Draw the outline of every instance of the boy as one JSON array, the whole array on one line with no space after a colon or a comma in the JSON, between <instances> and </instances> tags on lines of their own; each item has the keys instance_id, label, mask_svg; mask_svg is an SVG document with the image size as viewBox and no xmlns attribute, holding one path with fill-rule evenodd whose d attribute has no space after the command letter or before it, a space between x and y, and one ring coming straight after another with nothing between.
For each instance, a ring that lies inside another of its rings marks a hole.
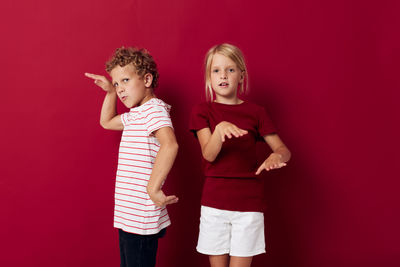
<instances>
[{"instance_id":1,"label":"boy","mask_svg":"<svg viewBox=\"0 0 400 267\"><path fill-rule=\"evenodd\" d=\"M178 146L169 114L170 106L155 96L154 91L158 83L158 73L156 64L147 50L121 47L116 50L113 56L106 64L106 70L112 78L111 82L103 76L85 73L86 76L94 80L95 84L102 88L106 94L101 110L100 123L106 130L123 130L119 151L118 168L116 178L114 222L114 227L119 228L119 239L121 259L121 266L155 266L158 239L165 234L165 228L171 224L165 206L178 202L177 196L166 196L161 189L163 183L172 166L178 151ZM123 114L116 114L116 102L117 96L130 111Z\"/></svg>"}]
</instances>

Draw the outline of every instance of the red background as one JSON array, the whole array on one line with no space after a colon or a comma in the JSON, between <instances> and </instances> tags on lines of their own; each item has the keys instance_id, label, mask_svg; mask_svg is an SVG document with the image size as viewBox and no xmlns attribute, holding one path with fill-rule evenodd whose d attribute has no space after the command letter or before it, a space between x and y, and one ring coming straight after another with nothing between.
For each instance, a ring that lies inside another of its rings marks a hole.
<instances>
[{"instance_id":1,"label":"red background","mask_svg":"<svg viewBox=\"0 0 400 267\"><path fill-rule=\"evenodd\" d=\"M195 252L198 230L200 192L202 184L199 145L187 130L190 108L203 99L203 57L210 46L223 42L229 42L239 46L247 57L251 90L246 98L266 107L282 138L294 155L287 168L264 174L267 203L266 218L267 254L255 257L253 266L400 266L399 224L399 140L399 46L400 6L397 1L331 1L301 0L263 1L152 1L148 0L132 1L26 1L3 0L1 7L1 121L0 224L0 266L119 266L119 256L116 231L112 226L114 178L120 133L103 130L99 124L99 113L104 93L83 75L84 71L105 74L104 63L120 45L146 47L158 62L161 75L158 96L173 106L172 116L181 150L167 182L166 191L180 196L180 203L169 208L173 223L166 237L160 241L158 266L205 266L208 258ZM263 145L258 156L263 157L270 151Z\"/></svg>"}]
</instances>

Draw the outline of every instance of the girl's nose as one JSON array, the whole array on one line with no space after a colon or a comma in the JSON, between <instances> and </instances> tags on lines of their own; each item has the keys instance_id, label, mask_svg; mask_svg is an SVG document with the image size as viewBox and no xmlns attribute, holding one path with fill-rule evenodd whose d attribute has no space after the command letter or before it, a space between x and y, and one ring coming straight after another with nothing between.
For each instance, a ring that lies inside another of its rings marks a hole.
<instances>
[{"instance_id":1,"label":"girl's nose","mask_svg":"<svg viewBox=\"0 0 400 267\"><path fill-rule=\"evenodd\" d=\"M222 79L226 79L227 77L227 75L225 71L222 71L221 73L221 77Z\"/></svg>"}]
</instances>

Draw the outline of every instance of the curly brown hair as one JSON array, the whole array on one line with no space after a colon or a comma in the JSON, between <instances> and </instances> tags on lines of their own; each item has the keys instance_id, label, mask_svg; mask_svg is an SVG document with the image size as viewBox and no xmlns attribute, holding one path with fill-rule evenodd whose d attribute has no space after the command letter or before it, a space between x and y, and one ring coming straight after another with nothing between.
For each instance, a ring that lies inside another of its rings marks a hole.
<instances>
[{"instance_id":1,"label":"curly brown hair","mask_svg":"<svg viewBox=\"0 0 400 267\"><path fill-rule=\"evenodd\" d=\"M123 67L131 63L132 63L135 68L138 75L143 78L145 74L149 73L153 76L153 80L151 86L152 88L156 88L158 85L158 81L159 75L156 64L153 58L146 49L140 49L133 47L121 47L116 49L113 55L110 60L106 62L106 71L109 73L117 66Z\"/></svg>"}]
</instances>

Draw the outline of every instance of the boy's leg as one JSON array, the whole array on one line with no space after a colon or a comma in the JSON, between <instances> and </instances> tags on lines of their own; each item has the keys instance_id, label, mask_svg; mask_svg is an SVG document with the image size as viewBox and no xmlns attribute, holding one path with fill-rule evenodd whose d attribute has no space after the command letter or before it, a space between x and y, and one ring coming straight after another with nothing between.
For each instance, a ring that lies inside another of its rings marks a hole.
<instances>
[{"instance_id":1,"label":"boy's leg","mask_svg":"<svg viewBox=\"0 0 400 267\"><path fill-rule=\"evenodd\" d=\"M120 230L120 243L121 263L121 267L138 267L136 266L145 267L154 267L156 262L156 257L158 246L158 239L165 234L165 228L157 234L151 235L140 235L128 233Z\"/></svg>"}]
</instances>

